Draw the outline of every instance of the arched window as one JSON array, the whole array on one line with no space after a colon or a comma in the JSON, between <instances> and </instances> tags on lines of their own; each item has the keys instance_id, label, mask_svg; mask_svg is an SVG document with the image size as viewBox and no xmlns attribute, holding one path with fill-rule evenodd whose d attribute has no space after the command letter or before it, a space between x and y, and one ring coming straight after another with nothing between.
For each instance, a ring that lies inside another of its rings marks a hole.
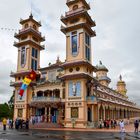
<instances>
[{"instance_id":1,"label":"arched window","mask_svg":"<svg viewBox=\"0 0 140 140\"><path fill-rule=\"evenodd\" d=\"M74 10L78 9L78 5L74 5L73 7L73 11Z\"/></svg>"},{"instance_id":2,"label":"arched window","mask_svg":"<svg viewBox=\"0 0 140 140\"><path fill-rule=\"evenodd\" d=\"M43 91L38 91L37 93L37 97L42 97L43 95Z\"/></svg>"},{"instance_id":3,"label":"arched window","mask_svg":"<svg viewBox=\"0 0 140 140\"><path fill-rule=\"evenodd\" d=\"M28 28L28 24L25 24L25 28Z\"/></svg>"},{"instance_id":4,"label":"arched window","mask_svg":"<svg viewBox=\"0 0 140 140\"><path fill-rule=\"evenodd\" d=\"M34 23L33 27L36 31L37 28L36 25Z\"/></svg>"}]
</instances>

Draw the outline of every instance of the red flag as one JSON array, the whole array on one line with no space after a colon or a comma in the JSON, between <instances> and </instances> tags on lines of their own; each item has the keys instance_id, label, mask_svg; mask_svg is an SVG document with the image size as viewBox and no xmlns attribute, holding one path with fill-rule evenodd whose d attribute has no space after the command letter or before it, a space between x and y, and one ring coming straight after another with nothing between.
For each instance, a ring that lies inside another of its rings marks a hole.
<instances>
[{"instance_id":1,"label":"red flag","mask_svg":"<svg viewBox=\"0 0 140 140\"><path fill-rule=\"evenodd\" d=\"M28 78L31 79L33 81L36 77L36 72L33 70L29 73Z\"/></svg>"},{"instance_id":2,"label":"red flag","mask_svg":"<svg viewBox=\"0 0 140 140\"><path fill-rule=\"evenodd\" d=\"M23 89L20 89L19 94L22 98L24 91Z\"/></svg>"}]
</instances>

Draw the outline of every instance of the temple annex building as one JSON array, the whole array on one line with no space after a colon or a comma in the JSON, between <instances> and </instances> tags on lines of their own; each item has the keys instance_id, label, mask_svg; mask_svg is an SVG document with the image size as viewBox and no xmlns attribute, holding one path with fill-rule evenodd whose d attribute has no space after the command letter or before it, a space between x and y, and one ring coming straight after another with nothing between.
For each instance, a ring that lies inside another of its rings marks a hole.
<instances>
[{"instance_id":1,"label":"temple annex building","mask_svg":"<svg viewBox=\"0 0 140 140\"><path fill-rule=\"evenodd\" d=\"M114 119L118 120L121 119L129 119L140 116L140 108L136 104L129 100L127 93L126 85L121 76L119 78L116 89L112 89L108 86L111 81L107 74L109 70L101 63L101 60L97 66L92 66L91 38L96 36L95 31L91 28L96 26L96 24L91 17L88 12L90 9L90 5L84 0L67 0L66 3L70 11L66 12L66 14L60 18L63 24L61 27L61 31L65 34L66 38L66 62L61 62L58 56L55 64L51 64L46 67L42 68L40 66L40 51L42 51L46 48L41 43L46 40L39 31L39 27L41 27L41 23L35 20L32 14L30 15L28 19L20 20L22 28L18 33L15 33L15 37L18 41L14 43L15 48L16 46L18 51L17 72L11 72L10 76L16 80L10 82L10 86L14 87L15 102L14 103L14 120L17 118L26 120L27 118L40 117L40 122L61 124L65 127L73 127L73 125L78 128L96 127L99 121L99 120ZM23 99L20 99L18 92L21 86L23 80L26 75L30 73L31 69L35 70L38 76L30 85L24 93ZM93 72L95 76L93 76Z\"/></svg>"}]
</instances>

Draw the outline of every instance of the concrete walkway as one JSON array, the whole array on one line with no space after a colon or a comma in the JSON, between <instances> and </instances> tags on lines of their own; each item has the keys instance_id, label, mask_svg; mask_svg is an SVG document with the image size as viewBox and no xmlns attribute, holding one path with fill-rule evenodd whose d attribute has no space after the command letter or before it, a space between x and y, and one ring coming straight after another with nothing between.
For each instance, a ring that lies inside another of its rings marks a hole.
<instances>
[{"instance_id":1,"label":"concrete walkway","mask_svg":"<svg viewBox=\"0 0 140 140\"><path fill-rule=\"evenodd\" d=\"M120 132L120 129L118 125L115 129L108 128L110 129L104 128L100 129L90 128L83 129L77 128L35 128L33 129L40 130L56 130L60 131L58 130L63 131L84 131L89 132L87 131L100 132ZM134 125L132 124L128 124L130 125L125 125L125 128L126 132L130 132L128 133L133 132L134 132Z\"/></svg>"},{"instance_id":2,"label":"concrete walkway","mask_svg":"<svg viewBox=\"0 0 140 140\"><path fill-rule=\"evenodd\" d=\"M94 140L92 139L101 140L119 140L117 139L126 140L133 140L140 139L140 135L134 133L134 129L133 124L125 125L126 133L120 133L119 127L117 125L116 129L80 129L74 128L76 129L64 128L47 128L28 130L18 130L12 129L14 130L8 129L5 131L2 130L2 125L0 125L0 139L14 140L17 139L24 140L24 139L28 140L33 140L40 139L45 140L46 138L49 140L67 140L84 140L82 139L89 140ZM45 139L42 139L43 138Z\"/></svg>"}]
</instances>

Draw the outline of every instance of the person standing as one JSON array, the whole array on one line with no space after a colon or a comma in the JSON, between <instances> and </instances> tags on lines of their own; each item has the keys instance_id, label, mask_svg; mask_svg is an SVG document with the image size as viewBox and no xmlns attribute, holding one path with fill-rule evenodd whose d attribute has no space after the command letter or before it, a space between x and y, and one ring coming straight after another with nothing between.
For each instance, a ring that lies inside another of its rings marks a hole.
<instances>
[{"instance_id":1,"label":"person standing","mask_svg":"<svg viewBox=\"0 0 140 140\"><path fill-rule=\"evenodd\" d=\"M13 129L13 125L14 121L12 119L11 121L11 129Z\"/></svg>"},{"instance_id":2,"label":"person standing","mask_svg":"<svg viewBox=\"0 0 140 140\"><path fill-rule=\"evenodd\" d=\"M137 119L134 123L135 131L135 133L139 133L138 132L139 123Z\"/></svg>"},{"instance_id":3,"label":"person standing","mask_svg":"<svg viewBox=\"0 0 140 140\"><path fill-rule=\"evenodd\" d=\"M2 122L3 124L3 129L5 132L6 129L7 121L5 117Z\"/></svg>"},{"instance_id":4,"label":"person standing","mask_svg":"<svg viewBox=\"0 0 140 140\"><path fill-rule=\"evenodd\" d=\"M28 131L29 127L29 119L27 117L26 124L26 128Z\"/></svg>"},{"instance_id":5,"label":"person standing","mask_svg":"<svg viewBox=\"0 0 140 140\"><path fill-rule=\"evenodd\" d=\"M122 119L120 122L120 124L119 122L121 132L125 132L124 123Z\"/></svg>"}]
</instances>

